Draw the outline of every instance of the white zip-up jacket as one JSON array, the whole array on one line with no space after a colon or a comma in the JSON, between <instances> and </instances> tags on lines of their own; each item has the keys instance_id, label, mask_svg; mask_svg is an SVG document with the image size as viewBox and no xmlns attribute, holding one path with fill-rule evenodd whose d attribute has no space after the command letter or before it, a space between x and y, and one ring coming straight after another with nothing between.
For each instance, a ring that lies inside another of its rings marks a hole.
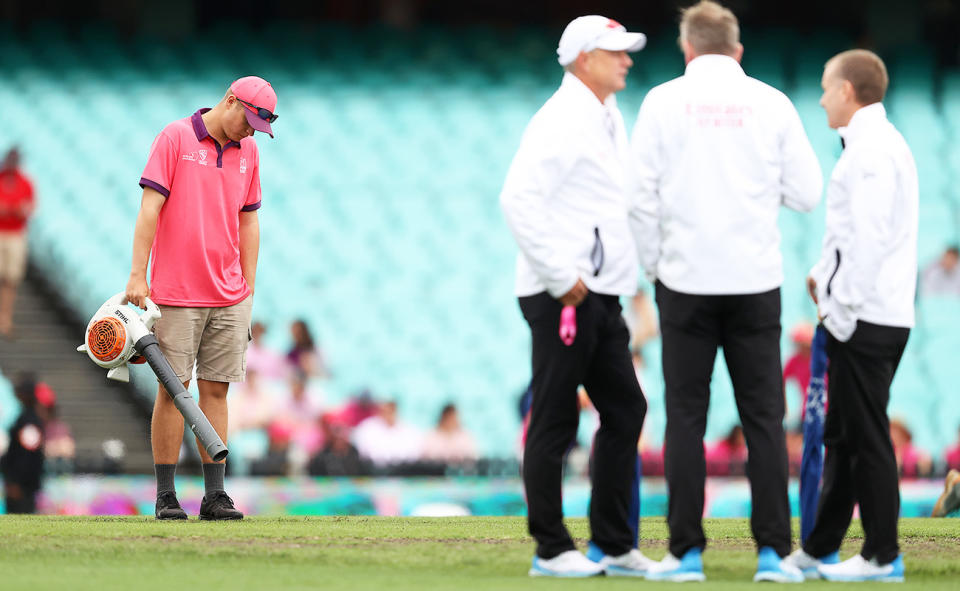
<instances>
[{"instance_id":1,"label":"white zip-up jacket","mask_svg":"<svg viewBox=\"0 0 960 591\"><path fill-rule=\"evenodd\" d=\"M882 103L873 103L855 112L847 127L838 130L846 146L831 175L827 191L826 229L820 259L810 272L817 285L818 309L825 327L840 341L848 341L855 331L857 320L888 326L911 328L914 324L914 301L917 277L917 244L919 195L917 170L911 151L902 136L888 120Z\"/></svg>"},{"instance_id":2,"label":"white zip-up jacket","mask_svg":"<svg viewBox=\"0 0 960 591\"><path fill-rule=\"evenodd\" d=\"M689 62L683 76L653 88L642 103L631 141L631 220L641 264L650 280L658 279L671 290L698 295L758 294L779 287L783 281L778 215L781 204L797 211L810 211L819 203L823 182L821 169L795 108L783 93L746 75L736 60L726 55L702 55Z\"/></svg>"},{"instance_id":3,"label":"white zip-up jacket","mask_svg":"<svg viewBox=\"0 0 960 591\"><path fill-rule=\"evenodd\" d=\"M625 168L629 147L622 116L612 95L603 103L573 74L565 73L560 87L534 116L528 125L508 172L500 198L501 207L520 250L516 266L515 294L526 296L545 291L557 299L572 290L579 277L592 292L613 295L633 295L636 291L639 272L635 247L629 226Z\"/></svg>"}]
</instances>

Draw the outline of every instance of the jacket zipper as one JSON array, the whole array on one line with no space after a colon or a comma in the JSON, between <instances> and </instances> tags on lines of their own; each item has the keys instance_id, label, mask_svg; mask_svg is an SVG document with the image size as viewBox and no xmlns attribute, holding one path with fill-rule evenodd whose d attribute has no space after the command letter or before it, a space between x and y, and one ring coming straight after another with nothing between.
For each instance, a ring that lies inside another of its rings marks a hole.
<instances>
[{"instance_id":1,"label":"jacket zipper","mask_svg":"<svg viewBox=\"0 0 960 591\"><path fill-rule=\"evenodd\" d=\"M839 249L835 249L836 257L836 266L829 279L826 288L826 293L829 297L831 294L831 289L832 283L839 269L841 261L841 254Z\"/></svg>"},{"instance_id":2,"label":"jacket zipper","mask_svg":"<svg viewBox=\"0 0 960 591\"><path fill-rule=\"evenodd\" d=\"M596 277L600 274L604 263L604 251L602 241L600 237L599 228L595 226L594 230L595 238L595 242L591 252L591 262L594 268L593 276Z\"/></svg>"}]
</instances>

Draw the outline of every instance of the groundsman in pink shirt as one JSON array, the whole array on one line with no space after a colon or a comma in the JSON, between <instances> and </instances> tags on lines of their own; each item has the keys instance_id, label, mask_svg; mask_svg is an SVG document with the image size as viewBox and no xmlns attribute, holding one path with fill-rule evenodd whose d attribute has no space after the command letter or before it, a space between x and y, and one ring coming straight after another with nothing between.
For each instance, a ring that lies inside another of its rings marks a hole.
<instances>
[{"instance_id":1,"label":"groundsman in pink shirt","mask_svg":"<svg viewBox=\"0 0 960 591\"><path fill-rule=\"evenodd\" d=\"M253 137L256 130L273 136L277 97L271 85L261 78L250 76L233 81L222 100L213 109L200 109L191 116L168 124L155 139L140 182L144 192L135 228L131 272L125 295L130 303L142 307L147 296L160 306L162 316L154 329L161 349L184 384L188 385L196 370L200 406L222 439L227 442L227 393L230 382L243 382L259 245L258 210L261 205L258 149ZM174 475L184 428L183 419L162 386L158 390L151 425L151 440L157 478L156 519L187 519L174 490ZM224 490L225 463L213 461L200 445L206 491L200 507L200 519L239 519L243 517Z\"/></svg>"}]
</instances>

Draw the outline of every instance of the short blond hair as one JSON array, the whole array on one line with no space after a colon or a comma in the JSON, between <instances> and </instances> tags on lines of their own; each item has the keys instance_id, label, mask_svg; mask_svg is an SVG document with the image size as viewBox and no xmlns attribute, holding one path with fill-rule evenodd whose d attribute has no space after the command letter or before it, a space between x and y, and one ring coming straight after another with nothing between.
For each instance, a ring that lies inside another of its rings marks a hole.
<instances>
[{"instance_id":1,"label":"short blond hair","mask_svg":"<svg viewBox=\"0 0 960 591\"><path fill-rule=\"evenodd\" d=\"M681 11L680 32L680 40L689 42L697 54L717 54L732 55L736 53L739 45L739 25L738 20L732 11L711 0L703 0Z\"/></svg>"},{"instance_id":2,"label":"short blond hair","mask_svg":"<svg viewBox=\"0 0 960 591\"><path fill-rule=\"evenodd\" d=\"M863 49L855 49L839 53L828 61L824 68L829 68L831 64L836 64L835 75L839 78L850 82L854 91L855 100L862 105L867 105L883 101L889 82L888 74L884 63L878 55L871 51Z\"/></svg>"}]
</instances>

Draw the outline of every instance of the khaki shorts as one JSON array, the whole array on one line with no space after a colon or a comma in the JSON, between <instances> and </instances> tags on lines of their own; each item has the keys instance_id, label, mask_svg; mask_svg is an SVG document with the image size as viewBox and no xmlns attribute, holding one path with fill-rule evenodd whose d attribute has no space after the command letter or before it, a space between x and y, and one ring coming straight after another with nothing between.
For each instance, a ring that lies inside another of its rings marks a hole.
<instances>
[{"instance_id":1,"label":"khaki shorts","mask_svg":"<svg viewBox=\"0 0 960 591\"><path fill-rule=\"evenodd\" d=\"M186 381L192 378L196 363L196 378L216 382L242 382L245 378L246 350L251 337L250 327L253 299L251 295L244 300L231 306L216 308L159 306L162 315L155 325L155 332L160 348L181 381Z\"/></svg>"},{"instance_id":2,"label":"khaki shorts","mask_svg":"<svg viewBox=\"0 0 960 591\"><path fill-rule=\"evenodd\" d=\"M26 232L0 232L0 281L4 281L19 284L25 275L27 259L27 237Z\"/></svg>"}]
</instances>

